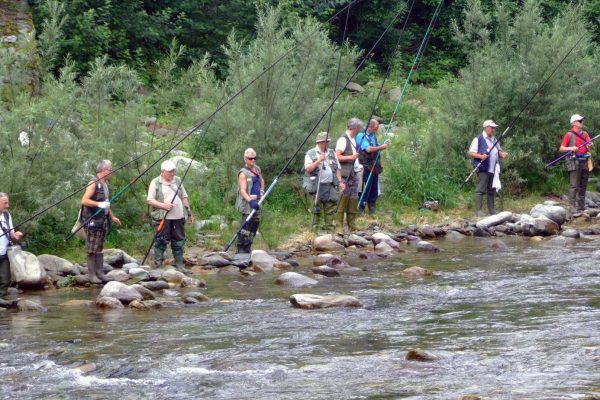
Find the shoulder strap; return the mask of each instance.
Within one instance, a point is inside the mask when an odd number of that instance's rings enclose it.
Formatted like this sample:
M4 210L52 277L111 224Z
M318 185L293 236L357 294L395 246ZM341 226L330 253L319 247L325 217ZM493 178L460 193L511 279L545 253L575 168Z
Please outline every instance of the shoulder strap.
M7 238L10 246L11 244L12 246L12 241L9 233L10 231L10 223L9 225L10 217L8 211L4 211L2 214L4 218L4 223L1 224L0 222L0 227L3 232ZM5 222L6 225L6 229L4 225L4 224Z
M575 146L575 140L574 133L573 131L569 131L570 137L569 146L571 147Z

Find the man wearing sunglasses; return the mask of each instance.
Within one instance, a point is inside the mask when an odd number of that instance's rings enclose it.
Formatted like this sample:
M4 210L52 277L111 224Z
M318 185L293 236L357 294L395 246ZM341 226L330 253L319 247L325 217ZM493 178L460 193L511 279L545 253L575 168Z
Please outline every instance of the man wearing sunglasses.
M259 211L260 207L259 203L260 199L264 193L264 180L261 173L261 169L256 164L257 153L251 148L247 148L244 153L245 166L241 168L238 174L238 192L236 202L236 208L242 215L242 223L243 227L238 235L237 246L238 253L250 253L252 243L258 229L260 221L260 216ZM250 220L244 225L245 221L253 209L255 212Z

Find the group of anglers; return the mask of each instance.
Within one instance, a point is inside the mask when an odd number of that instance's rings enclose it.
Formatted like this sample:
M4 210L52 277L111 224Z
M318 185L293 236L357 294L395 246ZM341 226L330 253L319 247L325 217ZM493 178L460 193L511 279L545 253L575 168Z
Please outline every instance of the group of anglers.
M309 196L314 196L313 229L331 231L342 234L356 230L356 217L367 208L370 214L375 214L377 199L380 193L379 176L382 172L380 152L388 148L390 139L379 145L376 135L380 123L374 119L369 120L365 130L361 119L351 118L343 135L338 138L334 149L328 148L331 141L328 131L317 134L315 147L307 151L304 160L303 188ZM147 199L156 232L154 244L154 267L163 266L166 249L170 243L176 269L184 273L188 273L184 266L185 224L194 222L187 193L181 179L175 175L177 165L170 160L162 162L160 175L152 180L148 188ZM112 212L108 183L113 171L112 161L102 159L96 169L96 178L90 181L81 199L80 221L84 221L85 245L90 283L102 283L110 280L103 272L103 256L104 244L112 222L120 226L122 221ZM494 198L500 187L500 161L509 155L501 147L494 133L498 126L492 119L483 122L483 132L473 139L468 151L479 178L476 193L476 215L483 216L483 196L487 194L487 207L490 215L495 214ZM265 184L260 167L256 164L257 154L251 147L244 151L244 167L239 170L236 207L243 217L237 239L237 253L249 253L260 222L260 202L264 194ZM564 136L559 149L564 154L570 182L569 201L574 215L584 210L588 176L593 167L589 149L594 139L583 129L584 117L576 113L570 119L571 128ZM11 280L10 266L7 254L8 247L23 237L23 233L15 230L10 213L8 194L0 192L0 299L6 296Z

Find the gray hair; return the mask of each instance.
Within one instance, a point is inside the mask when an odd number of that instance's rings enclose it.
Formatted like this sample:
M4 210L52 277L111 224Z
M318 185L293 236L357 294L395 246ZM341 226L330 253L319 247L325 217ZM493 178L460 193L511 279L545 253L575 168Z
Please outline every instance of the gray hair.
M367 127L369 127L373 124L377 124L378 127L380 124L380 122L376 119L373 118L368 121Z
M107 169L112 166L112 162L109 160L103 160L99 162L96 169L96 173L99 173Z
M247 157L252 155L256 156L256 151L252 148L247 148L244 152L244 157Z
M347 126L347 128L350 129L361 129L363 125L362 121L360 119L356 118L352 118L348 121Z
M8 199L8 194L4 192L0 192L0 198L2 198L7 197Z

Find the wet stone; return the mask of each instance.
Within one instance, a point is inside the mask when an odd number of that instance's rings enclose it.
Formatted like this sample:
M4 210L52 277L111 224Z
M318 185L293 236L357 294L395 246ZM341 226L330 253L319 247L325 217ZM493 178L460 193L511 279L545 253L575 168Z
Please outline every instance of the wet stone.
M124 282L130 279L130 275L125 272L121 270L117 269L115 269L106 274L107 277L112 280L119 282Z
M191 298L193 298L199 302L202 302L209 301L209 298L204 294L200 292L188 292L186 293L185 293L184 297Z
M295 308L308 309L316 309L336 307L363 307L362 303L354 297L346 295L321 296L312 294L295 294L290 297L290 302Z
M436 357L433 355L420 349L412 349L407 352L406 356L406 360L410 361L414 361L427 362L436 360Z
M96 307L106 309L120 309L124 308L124 306L117 298L111 297L98 297L95 302Z
M246 285L246 284L242 282L238 281L233 281L229 283L228 286L231 289L241 289L247 286Z
M60 306L69 307L90 307L94 305L94 302L91 300L80 300L74 299L61 303Z
M162 292L163 295L167 297L177 297L179 296L179 292L175 291L176 290L164 289Z
M126 304L134 300L141 300L143 297L139 292L132 287L122 283L114 281L107 283L103 288L98 297L113 297Z
M340 272L337 270L331 267L324 265L316 267L313 267L312 270L313 273L329 277L335 277L340 276Z
M580 237L580 233L578 230L574 229L568 229L564 231L563 231L561 235L568 238L578 238Z
M312 286L317 285L318 281L295 272L285 272L278 277L275 282L280 285L293 288L300 288Z
M431 270L424 268L416 266L415 266L404 269L400 272L401 276L409 278L414 278L431 277L433 274Z
M151 309L141 301L139 300L134 300L129 304L129 308L133 309L134 310L143 311Z
M167 289L169 288L169 284L165 281L161 280L156 280L158 281L140 282L140 285L152 291L156 291L160 290Z
M18 301L16 305L18 310L20 311L27 312L47 312L48 310L43 306L42 305L27 299L23 299Z
M139 284L135 284L131 286L133 288L141 294L143 298L143 300L153 300L155 297L151 290Z
M434 245L426 241L419 241L417 244L417 251L420 252L432 252L436 253L440 251L440 249Z

